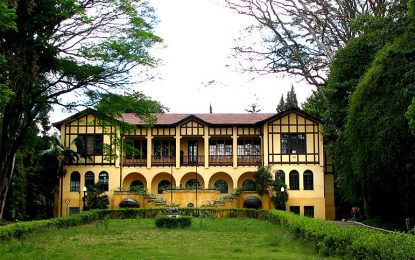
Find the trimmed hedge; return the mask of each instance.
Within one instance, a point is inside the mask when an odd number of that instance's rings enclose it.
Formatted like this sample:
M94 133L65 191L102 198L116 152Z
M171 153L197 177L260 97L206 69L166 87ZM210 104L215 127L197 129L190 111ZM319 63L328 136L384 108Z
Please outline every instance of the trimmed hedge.
M163 217L157 217L155 221L156 226L159 228L183 228L190 227L191 225L191 217L187 217L189 216L174 218L165 216Z
M32 233L40 233L49 228L62 228L87 224L91 223L97 220L102 220L106 218L118 219L139 218L154 218L157 216L164 216L168 214L166 208L126 208L124 209L117 209L97 210L85 211L79 214L69 216L65 217L42 220L22 222L4 226L0 226L0 241L15 238L21 238ZM258 218L259 211L252 209L228 209L206 208L201 209L189 208L180 209L182 216L205 217L243 217Z
M198 209L190 208L184 208L180 210L182 216L208 217L243 217L254 218L271 221L280 225L298 239L313 247L316 251L325 256L332 255L336 255L351 259L415 259L415 236L402 233L385 234L377 231L365 228L351 226L343 227L331 222L299 216L288 212L275 210L235 209L209 208ZM40 233L49 228L61 228L86 224L107 218L114 218L118 219L129 218L154 218L158 216L165 216L167 213L166 208L128 208L126 209L117 209L90 211L79 214L66 217L53 219L18 223L0 227L0 241L13 238L20 238L32 233Z
M415 259L415 236L402 233L385 234L371 229L353 226L344 227L332 222L309 218L282 211L272 210L267 212L266 220L279 224L287 230L296 238L314 247L316 251L325 256L332 255L336 255L351 259Z

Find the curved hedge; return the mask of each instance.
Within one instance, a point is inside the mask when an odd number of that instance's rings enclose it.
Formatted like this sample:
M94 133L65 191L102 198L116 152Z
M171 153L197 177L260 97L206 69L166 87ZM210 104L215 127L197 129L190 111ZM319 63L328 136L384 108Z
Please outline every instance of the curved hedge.
M293 235L296 238L314 247L316 251L323 255L336 255L351 259L415 259L415 236L401 233L386 234L373 230L365 228L351 226L343 227L331 222L299 216L288 212L275 210L232 209L205 208L201 209L184 208L180 210L182 216L210 217L246 217L267 220L280 225ZM18 223L0 227L0 241L13 238L20 238L31 233L43 232L49 228L60 228L81 225L90 223L107 218L114 218L118 219L127 218L153 218L157 216L167 215L166 208L140 208L136 209L116 209L82 212L81 214L73 215L67 217L36 221Z
M282 211L270 210L265 218L269 221L279 224L291 233L294 237L299 239L314 247L316 251L323 255L338 255L350 259L415 259L415 236L402 233L385 234L375 230L354 226L343 227L332 222L309 218Z

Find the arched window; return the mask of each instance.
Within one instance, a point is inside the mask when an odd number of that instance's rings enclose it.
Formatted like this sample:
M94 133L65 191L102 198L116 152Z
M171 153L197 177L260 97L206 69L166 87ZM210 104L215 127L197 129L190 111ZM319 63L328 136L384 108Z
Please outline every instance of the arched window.
M200 186L200 182L195 179L191 179L186 182L186 187L192 188L196 188L196 186L199 190Z
M134 189L138 190L136 189L144 188L144 184L139 180L134 180L130 185L130 190L134 190Z
M291 190L299 190L299 175L298 171L294 170L292 170L289 174L289 185Z
M187 208L194 208L194 204L192 203L188 203L187 206Z
M109 181L109 176L107 172L104 171L99 174L99 184L101 188L105 191L108 191Z
M275 179L279 179L282 180L285 185L285 172L281 170L278 170L275 174Z
M80 173L76 171L75 171L71 173L70 180L70 191L80 191Z
M218 180L214 183L214 187L222 193L228 193L228 185L226 181L222 179L219 179L221 180Z
M171 187L171 182L167 180L162 180L158 185L158 194L162 194L164 192L162 191Z
M252 179L249 179L245 180L242 184L242 189L245 191L254 191L256 190L255 187L256 186L254 181Z
M312 190L314 189L313 182L313 172L309 170L306 170L303 175L304 190Z
M86 171L85 178L85 187L87 187L87 188L94 185L95 183L95 177L93 172L92 171L88 171L87 173Z

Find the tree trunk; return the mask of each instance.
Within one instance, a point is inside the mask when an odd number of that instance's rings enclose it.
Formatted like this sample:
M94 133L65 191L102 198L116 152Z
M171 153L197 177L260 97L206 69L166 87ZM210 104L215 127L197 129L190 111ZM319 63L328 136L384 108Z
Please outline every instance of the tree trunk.
M14 168L16 153L11 151L7 151L1 154L0 155L0 220L3 219L4 213L4 211L8 190L11 180Z

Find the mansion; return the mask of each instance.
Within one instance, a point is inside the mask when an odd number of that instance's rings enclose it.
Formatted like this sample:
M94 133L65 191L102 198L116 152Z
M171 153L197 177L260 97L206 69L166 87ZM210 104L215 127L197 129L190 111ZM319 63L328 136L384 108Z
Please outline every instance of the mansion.
M270 114L264 113L223 114L218 113L202 114L155 114L156 122L150 127L134 114L125 113L119 120L134 125L133 129L121 135L117 127L100 123L93 110L87 109L52 125L60 130L62 144L76 151L75 139L82 140L84 157L66 164L66 173L60 182L60 187L56 197L56 207L55 211L57 216L79 213L85 205L84 198L88 191L88 186L97 183L104 189L109 198L109 208L118 208L126 206L143 207L165 207L169 205L177 205L181 207L215 207L238 208L246 207L252 200L260 208L274 208L268 195L259 196L255 191L253 174L261 164L269 168L273 177L282 179L287 186L288 199L285 210L298 214L323 219L334 219L334 187L333 174L325 157L321 120L297 108L294 108L283 112ZM114 156L107 156L105 148L119 147L118 142L131 149L112 148ZM147 192L138 192L140 187Z

